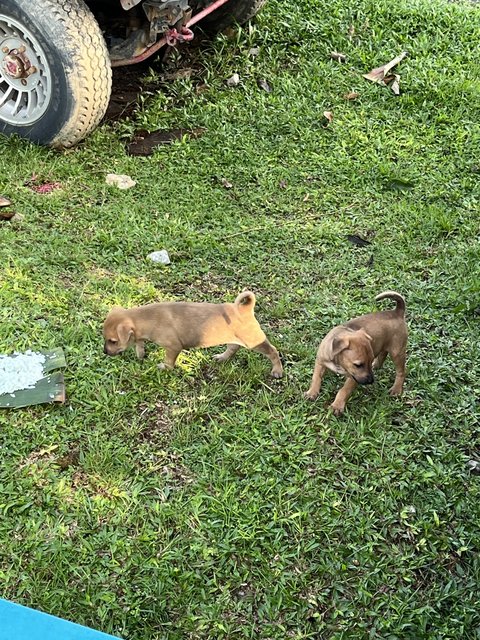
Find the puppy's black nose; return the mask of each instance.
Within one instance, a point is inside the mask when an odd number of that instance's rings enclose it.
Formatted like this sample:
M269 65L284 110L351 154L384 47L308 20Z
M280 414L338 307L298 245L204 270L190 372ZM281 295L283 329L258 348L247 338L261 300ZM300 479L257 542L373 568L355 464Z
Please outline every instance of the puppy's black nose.
M360 384L364 385L368 385L373 383L374 382L374 378L373 374L369 374L369 375L364 378L364 379L360 381Z

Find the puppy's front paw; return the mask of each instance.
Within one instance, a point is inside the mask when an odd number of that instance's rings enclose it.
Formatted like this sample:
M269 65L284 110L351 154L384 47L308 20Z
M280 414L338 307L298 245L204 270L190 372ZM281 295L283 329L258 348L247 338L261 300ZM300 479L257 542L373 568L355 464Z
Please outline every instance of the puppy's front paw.
M308 390L309 391L304 392L304 398L309 399L307 400L314 401L318 397L319 393Z
M401 387L397 387L395 384L389 391L389 395L392 396L400 396L402 393L403 392L403 388Z
M166 371L172 370L172 367L163 362L157 365L159 370L168 370Z
M224 352L222 353L213 355L213 359L214 359L220 362L224 362L224 361L228 360L229 356Z
M283 377L283 368L279 367L280 368L273 368L270 375L271 375L271 377L275 379L279 379Z
M342 415L343 414L345 409L345 405L338 404L334 403L332 403L329 408L331 409L333 414L338 417Z

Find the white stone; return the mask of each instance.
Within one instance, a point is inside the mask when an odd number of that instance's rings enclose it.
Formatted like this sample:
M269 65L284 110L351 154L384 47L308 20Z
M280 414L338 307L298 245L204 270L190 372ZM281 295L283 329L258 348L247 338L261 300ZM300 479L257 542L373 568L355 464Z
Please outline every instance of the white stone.
M166 250L162 249L162 250L151 252L147 257L153 262L162 264L167 265L171 263L171 261L168 253Z

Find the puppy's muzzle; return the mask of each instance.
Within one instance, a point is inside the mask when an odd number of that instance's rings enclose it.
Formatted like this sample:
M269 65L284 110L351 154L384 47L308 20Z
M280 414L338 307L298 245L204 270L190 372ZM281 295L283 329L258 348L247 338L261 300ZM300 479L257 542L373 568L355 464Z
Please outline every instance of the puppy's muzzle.
M374 381L374 377L371 373L361 378L357 377L354 378L357 383L363 385L368 385L373 383Z
M107 345L104 345L103 351L105 355L112 356L118 355L124 352L122 351L124 350L113 351L113 352L108 349Z

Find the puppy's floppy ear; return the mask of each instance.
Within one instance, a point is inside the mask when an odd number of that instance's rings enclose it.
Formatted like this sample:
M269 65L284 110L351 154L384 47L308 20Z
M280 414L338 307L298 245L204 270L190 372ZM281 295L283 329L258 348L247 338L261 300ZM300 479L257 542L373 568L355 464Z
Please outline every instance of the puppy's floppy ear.
M336 356L343 351L348 348L350 343L349 338L344 336L345 337L337 337L333 339L332 344L332 358Z
M122 344L127 343L130 339L133 334L134 336L134 324L130 321L124 321L117 326L117 330L118 336Z

